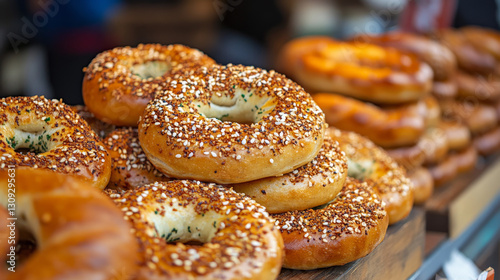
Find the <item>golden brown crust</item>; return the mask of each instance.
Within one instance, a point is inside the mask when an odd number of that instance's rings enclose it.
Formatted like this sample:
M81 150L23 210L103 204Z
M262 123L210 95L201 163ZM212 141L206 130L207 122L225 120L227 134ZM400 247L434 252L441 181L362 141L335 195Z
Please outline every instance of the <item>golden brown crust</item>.
M481 155L487 156L492 154L500 150L500 127L497 127L483 134L475 136L473 139L473 144L474 146Z
M215 64L213 60L198 50L181 45L140 44L136 47L119 47L100 53L89 65L86 69L82 87L83 99L89 110L99 119L105 122L120 126L137 126L137 122L148 102L153 98L156 93L167 89L164 81L171 73L184 68ZM132 67L152 63L164 63L166 72L157 77L142 77L133 72Z
M387 47L392 47L405 52L413 53L432 68L434 75L434 79L441 81L449 79L453 74L457 66L457 62L455 57L451 50L441 44L426 37L420 35L398 31L394 31L374 36L364 35L355 37L351 39L352 41L365 42Z
M494 56L496 59L500 59L500 32L488 28L475 26L466 26L459 29L462 34L468 41L472 45L479 50Z
M106 188L127 190L158 181L170 180L152 165L147 158L140 145L138 138L138 133L136 128L120 128L110 133L103 141L111 157L111 178Z
M418 205L422 204L426 201L432 196L434 189L434 183L433 178L429 170L422 167L420 167L408 172L408 176L411 181L413 186L414 198L414 204Z
M328 37L319 37L305 37L293 40L286 44L280 54L278 69L291 77L312 93L321 92L341 93L349 96L376 103L393 104L416 101L422 96L431 91L432 71L428 64L422 63L415 55L403 53L395 49L382 47L370 44L358 42L340 42Z
M342 150L345 152L349 162L348 175L354 177L366 180L372 181L375 189L386 204L386 208L389 218L389 224L393 224L407 217L411 211L413 204L413 192L411 188L411 183L406 174L405 170L401 167L381 148L377 146L371 141L353 132L343 131L334 128L330 128L326 131L333 139L338 141Z
M457 71L456 76L457 89L458 97L462 99L470 100L474 100L476 102L495 102L500 100L500 80L497 76L491 75L484 76L478 75L469 74L465 72L461 71Z
M455 55L459 68L472 73L479 73L487 75L493 73L498 73L498 68L495 57L476 48L466 37L460 30L448 29L443 29L432 34L433 38L438 40L452 51Z
M460 173L466 172L470 170L475 167L477 161L478 155L477 149L471 144L469 147L461 151L454 152L449 154L447 158L441 162L437 164L429 166L429 170L434 180L435 187L440 187L453 179Z
M109 181L110 173L110 157L97 135L91 129L70 107L57 100L48 100L43 97L33 96L35 97L9 97L0 99L0 170L4 170L11 166L24 166L34 169L49 169L57 173L72 174L80 176L94 186L103 189ZM16 152L20 149L28 149L26 153Z
M443 130L447 140L449 149L457 151L458 150L462 150L469 146L471 142L471 134L469 129L464 125L458 122L454 121L449 121L443 120L439 126Z
M319 93L312 96L315 101L325 114L326 121L329 125L340 129L353 131L362 135L368 138L377 144L385 148L412 145L416 144L424 132L426 125L421 109L423 108L415 104L392 109L383 109L371 104L351 98L329 93Z
M443 100L455 99L458 93L458 86L457 84L455 74L453 77L447 80L441 81L435 81L433 82L432 91L431 90L432 95L438 99Z
M496 111L493 106L480 103L476 100L467 100L463 101L451 101L441 102L441 106L443 114L443 119L452 121L456 121L465 124L469 129L472 135L482 134L493 129L493 128L497 126L498 120Z
M283 267L287 268L307 270L346 264L369 254L384 239L388 224L388 216L384 208L384 204L371 186L365 182L361 182L348 177L343 188L337 197L322 209L311 209L300 211L293 211L272 215L280 229L285 245L285 259Z
M171 79L169 89L149 103L139 124L139 138L141 145L149 160L162 172L174 178L186 178L226 184L244 182L284 174L312 160L322 146L325 126L323 113L310 96L300 86L278 73L252 67L227 65L229 66L201 67L190 73L181 73ZM231 119L238 114L246 114L252 116L248 123ZM217 110L229 113L213 117L202 110Z
M141 271L138 278L143 279L275 279L280 271L283 258L283 240L272 219L262 206L242 194L237 193L229 188L197 181L178 181L158 182L121 193L108 191L109 195L122 210L126 219L133 225L134 233L140 244L139 250ZM200 241L204 245L192 245L181 242ZM134 255L134 250L128 252Z
M442 161L447 156L449 149L448 140L447 136L442 128L439 126L437 127L428 128L417 144L413 146L396 148L394 149L386 149L387 153L397 162L408 170L411 170L421 166L436 163Z
M6 206L8 202L8 179L15 178L16 201L15 214L19 222L24 219L30 229L33 233L39 246L37 250L24 262L22 266L16 267L16 272L8 274L7 280L21 279L126 279L136 272L137 256L129 252L137 250L138 246L130 232L130 225L124 221L121 211L105 196L99 191L74 177L44 170L21 167L12 172L5 170L0 171L0 205Z
M333 200L343 187L347 174L347 159L344 154L340 149L338 143L325 135L325 140L322 148L314 159L305 165L298 168L291 172L278 177L270 177L250 182L231 185L235 191L243 193L255 200L266 208L267 212L272 213L280 213L295 210L302 210L318 206Z

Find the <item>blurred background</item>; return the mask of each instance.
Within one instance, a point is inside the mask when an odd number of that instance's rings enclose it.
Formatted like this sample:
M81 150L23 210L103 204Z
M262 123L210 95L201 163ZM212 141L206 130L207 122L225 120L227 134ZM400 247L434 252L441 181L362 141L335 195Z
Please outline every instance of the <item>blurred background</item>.
M313 34L323 34L339 38L344 38L361 33L379 33L398 28L422 32L437 28L451 26L457 27L472 24L498 29L499 12L497 0L474 1L470 0L290 0L73 0L0 0L0 96L15 95L43 95L53 98L62 98L68 104L82 104L81 92L82 70L101 51L119 46L153 42L162 44L179 43L200 49L220 63L238 63L266 68L273 68L273 59L284 43L294 37Z

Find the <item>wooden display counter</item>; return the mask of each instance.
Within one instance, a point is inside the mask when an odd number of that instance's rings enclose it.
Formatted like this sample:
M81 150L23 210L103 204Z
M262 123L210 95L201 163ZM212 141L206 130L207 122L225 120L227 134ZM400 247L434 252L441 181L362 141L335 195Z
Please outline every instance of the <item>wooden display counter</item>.
M372 252L368 256L343 266L321 269L312 270L308 271L283 269L278 279L367 279L406 279L416 271L421 265L424 258L425 230L425 212L423 208L416 207L406 219L396 224L389 227L384 241Z

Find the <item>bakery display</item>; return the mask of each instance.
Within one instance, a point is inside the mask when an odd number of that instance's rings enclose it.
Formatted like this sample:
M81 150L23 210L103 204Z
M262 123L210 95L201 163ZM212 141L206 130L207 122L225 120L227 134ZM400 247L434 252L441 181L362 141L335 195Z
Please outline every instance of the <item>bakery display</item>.
M349 264L374 252L391 228L403 224L416 204L425 204L438 187L475 168L478 160L500 150L498 66L497 34L489 30L465 28L439 31L427 36L398 32L369 36L357 36L345 41L322 36L296 38L286 43L278 56L276 71L245 65L219 64L200 51L183 45L140 44L136 47L118 47L98 54L85 69L82 92L86 106L72 106L40 96L0 98L0 185L0 217L10 215L8 178L14 169L19 205L18 218L27 224L38 247L19 265L19 273L7 279L33 279L35 270L48 278L65 277L74 273L86 279L277 279L282 269L311 270ZM488 38L485 45L477 44L477 36ZM7 234L0 228L0 237Z

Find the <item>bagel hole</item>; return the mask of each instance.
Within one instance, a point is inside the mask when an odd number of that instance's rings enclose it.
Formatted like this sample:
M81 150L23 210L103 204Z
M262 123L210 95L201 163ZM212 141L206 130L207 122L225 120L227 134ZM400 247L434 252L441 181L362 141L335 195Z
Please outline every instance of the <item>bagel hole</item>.
M208 118L217 119L224 122L234 122L242 124L251 124L258 123L263 117L274 109L276 105L270 97L263 97L248 91L240 89L236 89L233 97L230 97L224 94L213 94L209 102L206 104L199 102L195 102L195 107L200 114Z
M154 235L163 239L167 243L181 243L196 246L201 246L205 243L209 242L215 235L219 225L220 215L213 212L203 213L196 213L194 209L184 208L184 210L188 212L178 211L178 207L167 207L165 210L166 215L164 216L156 214L149 217L149 223L154 225L155 230Z
M144 80L157 78L162 76L166 74L167 72L171 70L171 65L168 63L164 61L146 61L148 62L132 65L131 70L132 74L137 76Z
M36 250L38 246L36 239L33 233L27 223L24 217L19 217L18 221L19 221L16 225L18 233L16 236L15 250L16 256L16 263L20 265L26 261Z
M39 154L44 153L49 151L53 148L54 144L52 140L52 133L44 128L46 127L39 127L38 129L34 129L31 125L26 127L20 127L14 130L14 135L5 139L7 143L16 153L23 154Z
M366 160L354 161L350 159L348 159L348 176L359 180L363 180L373 173L374 172L373 168L374 168L375 161L373 160Z

